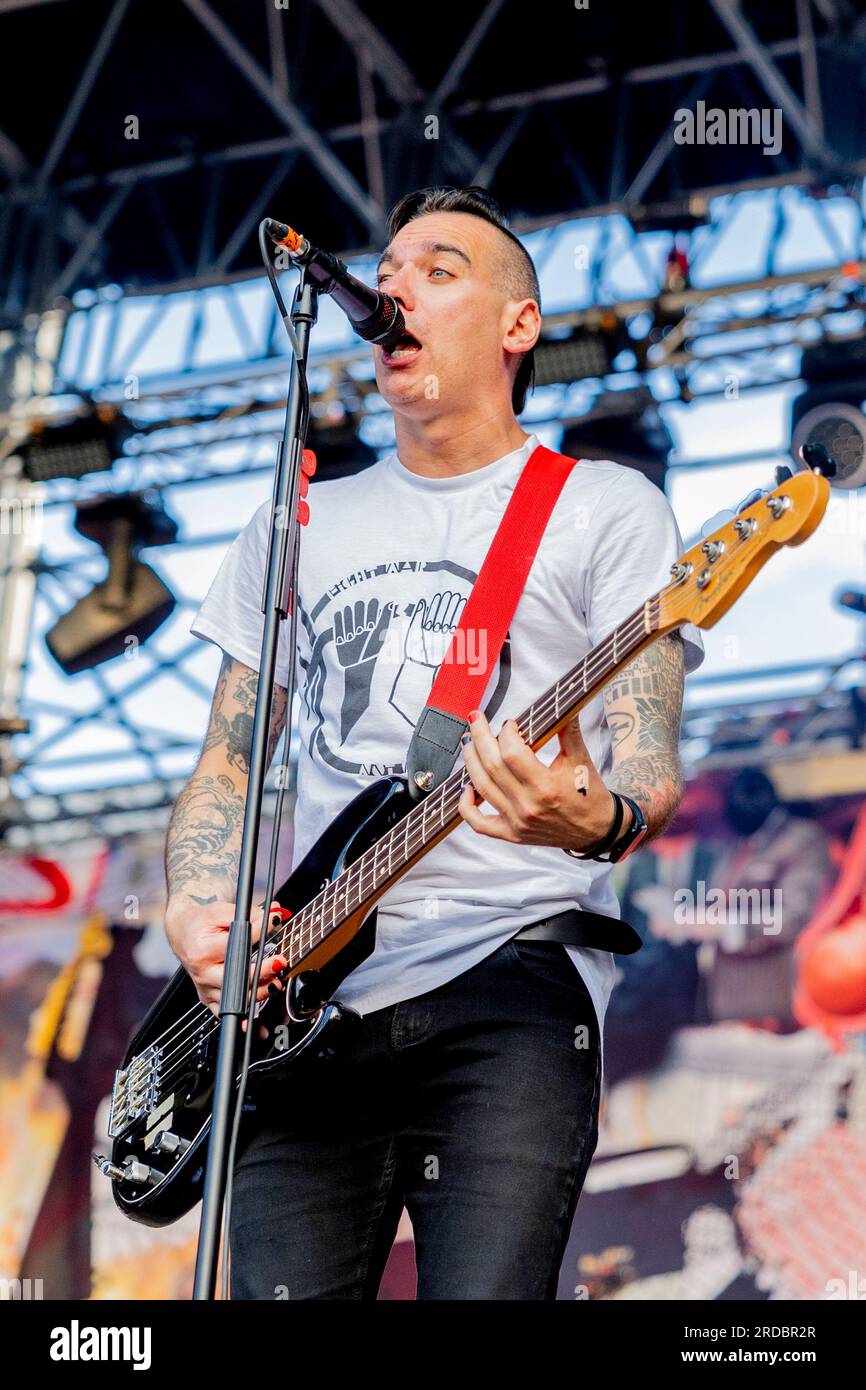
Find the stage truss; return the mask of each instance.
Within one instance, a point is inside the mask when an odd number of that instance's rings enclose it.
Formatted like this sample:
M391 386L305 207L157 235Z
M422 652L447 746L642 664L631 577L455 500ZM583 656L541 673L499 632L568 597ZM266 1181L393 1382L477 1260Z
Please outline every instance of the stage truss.
M797 382L802 348L828 338L854 341L864 333L863 162L845 141L828 72L866 52L866 22L857 5L804 0L791 8L751 7L748 21L732 0L694 7L665 57L653 32L642 63L598 64L568 80L519 87L497 54L514 16L497 0L458 22L462 41L436 74L403 34L388 5L374 24L352 0L323 0L304 9L307 38L318 45L332 37L357 81L357 111L336 124L311 120L296 52L266 4L261 15L200 0L177 0L198 54L233 76L269 131L232 144L217 127L209 148L129 159L82 169L82 152L93 150L93 127L81 116L108 100L112 63L123 69L127 43L142 42L133 5L79 0L0 0L0 27L56 14L55 34L78 17L93 29L89 56L40 153L0 132L0 163L6 170L7 335L0 344L4 381L50 305L67 323L50 409L74 409L82 391L118 403L141 429L110 473L42 485L42 561L23 551L9 562L10 575L33 586L34 619L23 691L32 730L13 739L9 837L23 844L148 827L163 818L200 745L217 655L184 634L202 591L243 518L211 505L216 491L259 477L264 498L273 464L288 365L282 331L254 262L255 225L265 212L279 212L300 171L321 181L315 214L329 244L360 255L381 244L384 206L405 187L414 121L435 113L447 138L428 144L415 181L481 182L503 199L539 266L545 303L545 341L613 325L626 344L607 377L546 386L531 401L523 420L555 444L562 421L585 415L604 391L648 385L660 403L701 402ZM84 673L44 700L42 631L102 574L99 557L77 542L69 525L73 502L94 492L157 489L184 520L171 587L179 599L177 615L129 662ZM669 109L706 99L720 106L777 105L784 112L786 144L779 157L735 149L718 179L673 140ZM311 373L316 414L324 421L347 417L376 451L391 445L390 423L372 379L369 354L332 317ZM723 687L700 691L686 719L686 751L694 767L723 754L713 746L713 728L727 729L733 714ZM688 222L692 288L665 294L664 269L671 233ZM850 700L818 665L802 675L815 711L837 707L844 741ZM558 206L544 206L545 166L534 167L540 121L555 152ZM672 468L742 462L747 455L722 449L712 458L674 455ZM742 216L759 206L763 240L742 244ZM26 413L6 389L1 403L14 440ZM572 137L575 123L596 131L592 154ZM154 249L149 257L136 235L143 206ZM759 458L784 464L786 440ZM555 35L548 35L547 66L555 73ZM747 715L760 723L762 701L752 699ZM776 708L766 705L768 741ZM161 569L165 551L145 556ZM230 183L246 171L241 195Z

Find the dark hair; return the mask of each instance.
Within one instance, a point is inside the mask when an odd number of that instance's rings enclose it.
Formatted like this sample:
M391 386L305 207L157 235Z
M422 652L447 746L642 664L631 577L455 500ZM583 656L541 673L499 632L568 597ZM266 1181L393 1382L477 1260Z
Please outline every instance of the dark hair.
M509 229L505 215L497 201L480 186L459 187L447 186L430 186L407 194L392 207L388 216L388 237L390 242L404 225L415 218L432 212L462 212L481 218L498 229L514 249L507 253L507 288L512 298L534 298L540 306L540 286L532 259L516 235ZM528 391L533 387L535 378L534 348L522 354L512 388L512 405L515 415L519 415L524 408Z

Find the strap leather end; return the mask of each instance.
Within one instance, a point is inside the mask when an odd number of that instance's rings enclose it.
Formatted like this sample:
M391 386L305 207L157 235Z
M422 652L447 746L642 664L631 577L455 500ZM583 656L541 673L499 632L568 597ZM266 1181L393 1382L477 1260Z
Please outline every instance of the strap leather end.
M407 773L409 794L414 801L418 801L442 783L452 771L463 734L468 730L468 722L429 704L424 710L412 736L407 753Z

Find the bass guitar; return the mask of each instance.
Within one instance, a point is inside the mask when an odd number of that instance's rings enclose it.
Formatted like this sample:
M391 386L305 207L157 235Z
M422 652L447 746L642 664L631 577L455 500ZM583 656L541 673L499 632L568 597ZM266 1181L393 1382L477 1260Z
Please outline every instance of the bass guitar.
M405 778L387 776L361 791L335 819L274 896L282 909L269 917L265 952L286 957L285 989L259 1004L257 1017L265 1036L254 1040L248 1079L278 1074L309 1047L317 1047L338 1020L358 1017L333 997L341 982L375 947L376 901L421 857L462 822L456 807L468 778L463 764L420 801L410 796ZM94 1156L99 1167L111 1180L115 1202L131 1219L159 1227L184 1215L201 1198L220 1020L199 1000L191 978L180 968L161 993L133 1038L115 1078L110 1111L111 1157ZM797 472L680 557L664 585L522 713L517 722L525 741L537 751L645 647L688 622L709 629L726 613L773 553L801 543L817 528L827 506L830 484L819 472Z

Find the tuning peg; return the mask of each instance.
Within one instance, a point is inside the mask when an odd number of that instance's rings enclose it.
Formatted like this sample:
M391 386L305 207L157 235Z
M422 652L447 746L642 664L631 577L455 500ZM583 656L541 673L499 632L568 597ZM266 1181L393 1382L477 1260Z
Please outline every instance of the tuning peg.
M775 478L776 486L779 486L793 477L793 472L791 468L786 465L778 465L775 469Z
M819 473L828 479L836 476L838 471L836 462L825 445L815 442L807 442L801 446L798 452L801 459L808 468Z
M764 494L761 489L754 489L739 503L736 509L737 513L741 513L756 502L760 500Z

